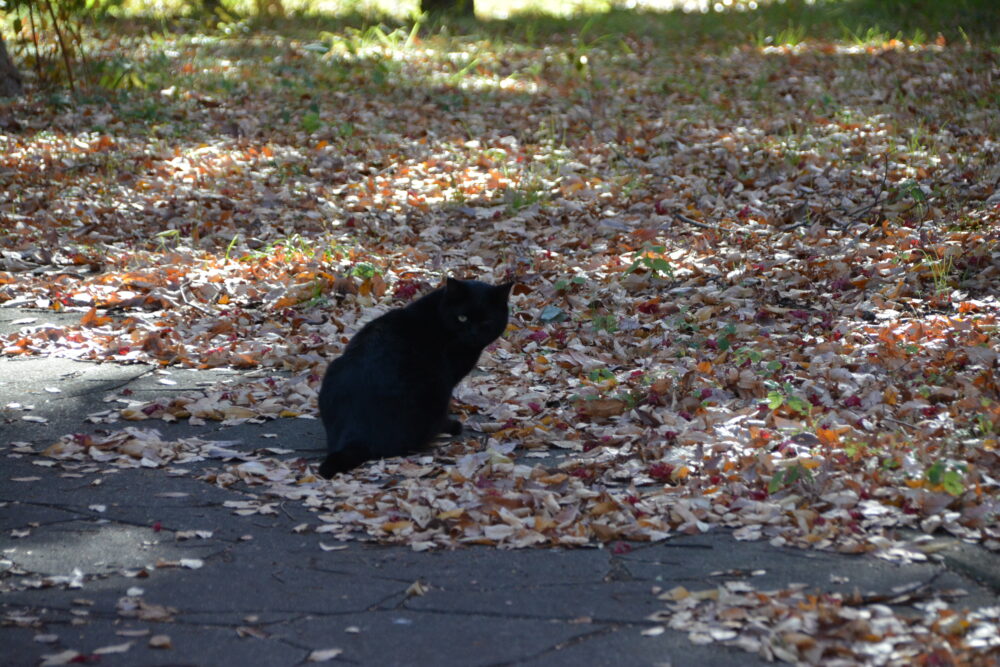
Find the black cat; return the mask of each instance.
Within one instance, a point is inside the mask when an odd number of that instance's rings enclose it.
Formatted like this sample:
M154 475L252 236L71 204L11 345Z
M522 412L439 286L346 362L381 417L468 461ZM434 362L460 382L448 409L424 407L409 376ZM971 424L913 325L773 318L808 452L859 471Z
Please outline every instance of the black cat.
M484 348L504 333L508 319L508 298L513 282L495 286L478 281L462 281L448 278L446 285L401 308L395 309L366 324L350 341L342 354L328 366L318 398L319 410L326 431L328 455L318 470L325 478L353 468L367 460L409 454L427 445L439 433L459 434L462 428L461 422L449 418L447 412L453 388L472 370Z

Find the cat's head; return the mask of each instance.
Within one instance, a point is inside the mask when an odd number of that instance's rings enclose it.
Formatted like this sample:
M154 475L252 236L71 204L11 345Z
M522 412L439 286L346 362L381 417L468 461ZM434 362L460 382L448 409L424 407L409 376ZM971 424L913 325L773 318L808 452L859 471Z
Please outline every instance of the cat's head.
M444 297L441 302L441 314L445 327L458 341L471 347L484 347L500 336L506 328L508 320L508 299L513 283L506 283L496 286L473 280L466 281L453 279L449 277L443 289Z

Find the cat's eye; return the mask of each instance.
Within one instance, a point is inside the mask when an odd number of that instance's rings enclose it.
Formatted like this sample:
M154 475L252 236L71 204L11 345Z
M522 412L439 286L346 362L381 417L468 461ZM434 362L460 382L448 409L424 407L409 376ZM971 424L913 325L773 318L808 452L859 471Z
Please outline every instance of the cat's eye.
M468 321L468 317L465 315L457 315L457 320L462 323L464 323Z

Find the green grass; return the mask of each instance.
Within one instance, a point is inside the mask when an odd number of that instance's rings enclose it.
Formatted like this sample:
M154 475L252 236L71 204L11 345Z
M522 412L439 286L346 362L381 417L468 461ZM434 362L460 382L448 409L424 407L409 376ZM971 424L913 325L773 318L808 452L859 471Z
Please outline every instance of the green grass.
M654 38L662 44L702 42L776 44L793 44L807 39L871 43L895 38L923 44L940 34L950 41L969 40L990 43L1000 42L1000 13L994 0L817 0L811 4L803 0L766 1L735 0L723 11L712 10L713 1L705 0L708 12L662 11L614 8L617 3L592 0L569 2L562 0L532 1L478 0L479 20L427 19L420 25L416 2L389 3L312 0L285 0L289 17L257 19L253 15L253 2L246 0L223 0L236 23L220 24L218 18L198 15L198 2L167 2L154 5L147 0L132 0L122 3L108 3L104 18L145 32L192 28L192 21L201 21L203 27L216 27L231 37L249 31L251 24L262 23L285 35L311 39L323 31L338 35L360 46L377 42L398 47L411 44L417 34L473 35L501 42L516 42L531 46L568 41L584 51L600 42L620 35ZM511 8L522 10L507 16Z

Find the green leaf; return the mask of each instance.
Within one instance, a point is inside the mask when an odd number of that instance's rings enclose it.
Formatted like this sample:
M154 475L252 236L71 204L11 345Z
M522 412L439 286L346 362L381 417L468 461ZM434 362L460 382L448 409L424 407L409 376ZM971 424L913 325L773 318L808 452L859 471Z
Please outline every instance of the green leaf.
M800 478L800 474L803 469L800 465L793 465L787 469L785 474L784 479L786 485L791 485Z
M569 318L566 313L556 306L548 305L541 312L539 318L541 322L546 323L561 322Z
M945 464L939 460L926 470L925 475L928 480L932 484L936 485L941 483L943 475L945 471Z
M777 470L768 483L768 492L772 494L781 489L784 485L783 479L785 472L784 470Z
M672 270L672 268L668 261L662 258L652 258L650 264L652 269L665 273L670 273Z
M808 414L809 410L809 404L804 400L796 396L789 396L787 400L789 408L796 412L803 414Z
M322 126L322 122L320 119L319 114L311 112L306 114L302 117L301 125L304 131L310 134L318 130Z
M965 490L963 476L958 470L949 470L943 475L942 484L946 492L955 496L961 495Z
M593 382L599 382L615 378L614 375L607 369L602 368L591 370L588 374L588 378Z
M781 393L774 391L768 392L768 406L771 410L775 410L779 408L784 402L785 398Z
M365 279L372 278L377 273L379 273L378 269L373 265L366 262L362 262L353 267L350 274Z

